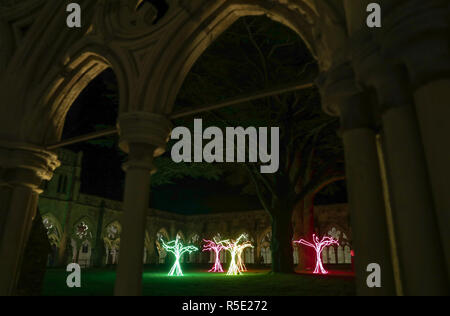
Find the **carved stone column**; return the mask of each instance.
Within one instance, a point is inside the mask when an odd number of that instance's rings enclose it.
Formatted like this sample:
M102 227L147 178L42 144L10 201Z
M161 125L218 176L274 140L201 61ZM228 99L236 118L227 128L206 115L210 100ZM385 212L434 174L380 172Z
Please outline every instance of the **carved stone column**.
M400 66L390 65L388 60L382 58L377 44L369 37L354 38L353 66L359 83L375 89L378 102L378 107L382 120L382 139L387 167L391 202L396 236L403 293L409 295L443 295L448 292L447 280L441 276L446 274L445 264L433 202L424 153L420 136L419 126L414 107L414 102L406 71Z
M447 278L450 279L450 229L448 223L450 223L450 196L449 192L450 184L450 149L448 145L450 132L450 103L448 95L450 90L450 50L449 41L450 25L448 0L424 1L415 0L399 2L389 0L389 2L396 3L397 7L384 17L384 24L377 34L383 58L392 62L405 65L413 93L413 98L423 144L432 193L439 230L440 239L433 239L433 244L441 243L446 262Z
M117 270L115 289L115 295L140 295L142 291L143 258L146 218L149 205L150 183L150 174L156 170L153 164L153 158L163 153L165 149L167 139L172 125L164 116L141 112L134 112L121 115L118 124L120 135L120 148L129 154L128 160L123 167L126 173L124 199L124 213L122 217L122 229L120 248L121 252Z
M341 119L341 124L346 160L346 170L349 205L353 236L353 245L355 253L355 270L358 295L395 295L395 287L392 263L390 242L381 177L374 126L371 101L369 97L356 88L352 71L350 65L344 64L321 76L319 81L324 107L327 112L338 113ZM373 262L381 266L382 288L369 288L366 283L368 273L367 266Z
M54 171L60 164L55 154L34 146L26 144L16 144L0 142L0 256L1 260L0 279L0 295L14 295L19 278L23 254L28 238L32 222L37 210L38 195L43 191L39 189L42 180L50 180Z

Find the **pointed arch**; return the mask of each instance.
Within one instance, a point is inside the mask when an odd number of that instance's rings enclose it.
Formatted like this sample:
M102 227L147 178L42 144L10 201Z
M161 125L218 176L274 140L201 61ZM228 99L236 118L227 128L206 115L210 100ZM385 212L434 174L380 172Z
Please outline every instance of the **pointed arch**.
M239 1L204 1L198 8L193 4L189 9L189 14L185 14L172 29L171 35L166 37L170 40L158 44L158 51L154 53L153 58L148 58L146 67L152 70L146 74L145 80L140 81L143 98L139 103L157 108L145 109L150 111L167 114L171 113L177 95L188 73L194 64L206 49L211 45L213 41L238 19L245 16L265 15L271 19L283 24L296 32L304 41L314 55L316 55L314 41L314 28L319 16L310 2L302 1L273 1L269 2L265 0L241 0Z

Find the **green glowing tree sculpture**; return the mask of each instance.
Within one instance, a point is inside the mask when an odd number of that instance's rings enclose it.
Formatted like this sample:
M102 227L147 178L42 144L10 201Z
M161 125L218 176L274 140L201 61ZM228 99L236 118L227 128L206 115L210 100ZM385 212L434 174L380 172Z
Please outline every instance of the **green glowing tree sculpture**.
M177 276L183 276L183 275L180 264L180 259L183 254L187 252L191 253L198 250L198 248L194 246L191 245L187 246L183 246L183 245L180 240L180 238L177 234L176 240L171 241L167 243L166 244L162 238L160 240L163 247L166 251L171 253L174 254L175 258L175 262L168 274L170 276L176 275Z
M237 240L225 240L220 242L226 250L230 251L231 257L231 261L230 266L228 270L227 275L241 275L242 271L246 271L246 269L242 259L241 255L244 249L248 247L253 247L248 240L244 242L242 240L247 238L246 234L242 234Z

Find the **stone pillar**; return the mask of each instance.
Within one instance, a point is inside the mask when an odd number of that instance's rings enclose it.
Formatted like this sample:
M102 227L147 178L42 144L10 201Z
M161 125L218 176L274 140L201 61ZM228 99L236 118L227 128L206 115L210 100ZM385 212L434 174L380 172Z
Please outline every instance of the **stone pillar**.
M450 89L450 82L449 9L447 0L424 1L412 0L399 3L392 0L388 0L397 5L397 9L385 15L383 28L378 31L377 36L383 59L398 64L403 64L408 74L411 92L416 114L424 151L435 214L439 229L439 238L434 234L431 247L441 247L444 253L448 284L450 277L450 229L448 223L450 223L450 196L449 192L450 184L450 150L448 136L450 132L450 104L448 96ZM429 264L434 259L428 258ZM446 278L441 274L442 279Z
M152 158L163 153L170 130L170 123L164 116L141 112L121 114L118 124L120 136L120 148L129 154L128 160L123 166L126 173L124 199L124 213L122 217L122 230L120 248L121 252L117 270L115 289L115 295L141 295L142 289L143 257L146 219L149 205L150 183L150 174L155 171Z
M28 238L33 220L37 209L38 196L42 191L38 188L43 180L50 180L56 167L60 166L56 155L33 145L2 143L0 145L0 256L1 260L0 279L0 295L14 295L20 275L23 254Z
M353 55L353 64L358 81L363 85L369 86L375 89L378 98L378 110L381 114L382 122L382 139L388 177L389 190L393 216L393 224L396 236L402 286L402 291L407 295L443 295L448 292L447 280L441 276L446 274L445 263L434 208L433 201L420 134L407 74L400 66L390 66L387 61L380 56L378 45L370 38L364 37L355 42L359 44Z
M355 85L352 69L347 63L335 68L320 78L319 85L321 87L322 101L326 112L339 113L341 120L341 126L345 152L347 184L355 254L355 268L357 291L357 295L395 295L395 285L393 271L389 233L387 222L376 139L370 98L365 94L359 92ZM382 288L369 288L366 282L368 275L367 266L372 263L377 263L381 268Z

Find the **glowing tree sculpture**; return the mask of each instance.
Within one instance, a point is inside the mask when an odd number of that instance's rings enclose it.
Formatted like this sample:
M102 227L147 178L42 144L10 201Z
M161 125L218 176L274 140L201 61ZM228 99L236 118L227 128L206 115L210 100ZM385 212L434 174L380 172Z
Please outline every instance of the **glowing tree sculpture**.
M212 269L211 269L207 272L224 272L220 261L220 252L227 248L215 237L212 239L215 241L207 240L202 240L206 243L203 247L203 251L214 251L215 253L215 263Z
M302 239L298 241L294 241L294 243L296 243L311 247L315 249L316 253L316 265L315 269L313 273L316 274L328 274L328 271L325 270L322 263L322 259L321 254L324 248L329 246L333 244L339 245L338 241L331 237L325 236L319 242L319 238L314 234L313 235L313 240L314 244L311 243Z
M242 257L243 252L245 249L250 247L253 248L253 245L251 245L250 241L246 241L246 242L238 246L237 259L237 264L240 272L241 271L247 271L247 269L244 263L244 261Z
M180 264L180 259L183 254L187 252L192 253L193 251L197 251L199 249L196 247L191 245L187 246L183 246L180 240L179 241L180 238L177 234L176 240L172 241L171 241L166 244L162 238L160 240L163 247L166 251L171 253L174 254L175 258L175 262L168 275L172 277L175 273L176 275L177 276L183 276L183 275Z
M248 247L254 247L248 241L241 243L242 239L247 238L246 234L242 234L237 240L226 240L219 242L224 245L226 250L230 251L231 255L231 261L230 266L228 270L227 275L239 275L242 271L246 271L245 265L244 265L242 260L241 255L244 249ZM243 268L243 270L240 269Z

